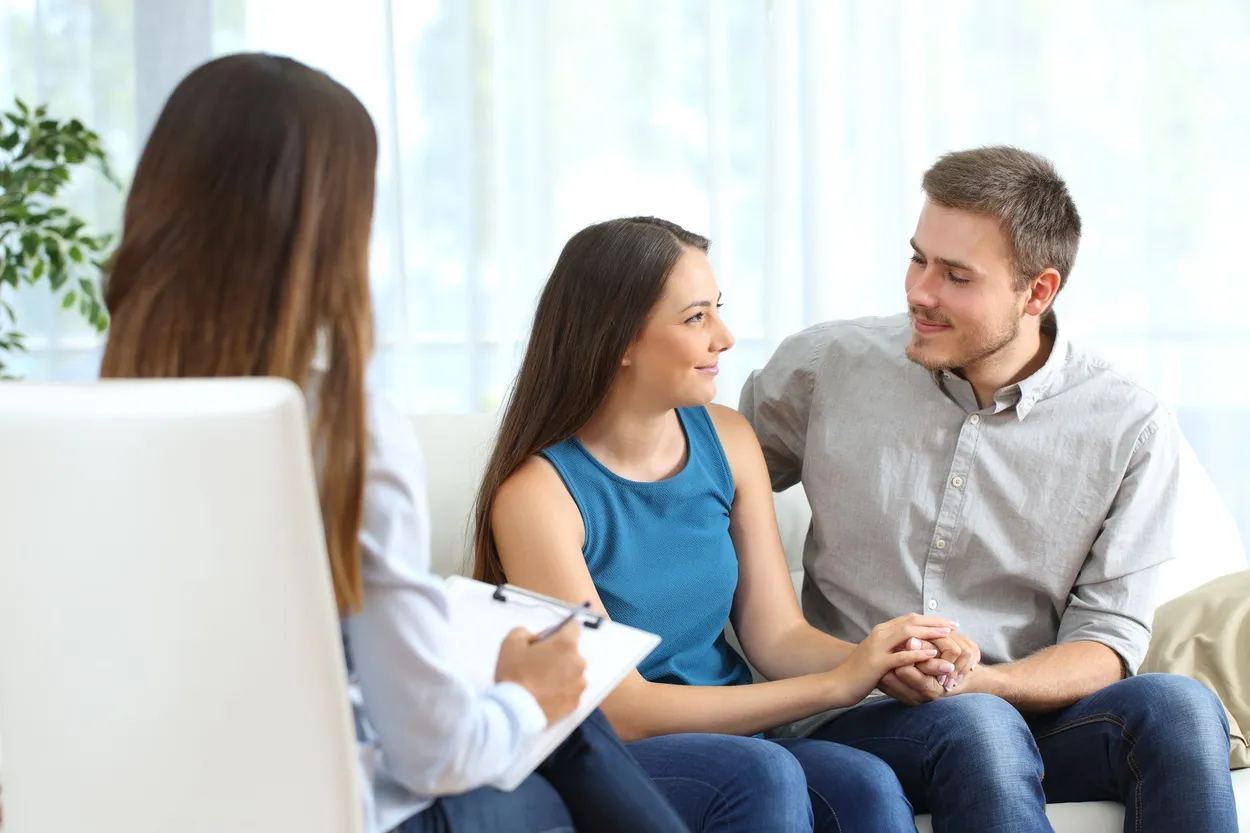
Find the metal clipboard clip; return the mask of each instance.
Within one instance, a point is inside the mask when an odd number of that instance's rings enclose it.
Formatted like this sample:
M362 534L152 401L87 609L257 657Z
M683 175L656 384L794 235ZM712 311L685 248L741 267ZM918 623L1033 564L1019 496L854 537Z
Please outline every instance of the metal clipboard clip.
M598 629L604 620L603 615L579 606L571 605L563 601L507 584L501 584L497 586L491 598L499 602L506 603L511 599L519 597L541 603L561 610L568 614L576 613L584 627L591 629Z

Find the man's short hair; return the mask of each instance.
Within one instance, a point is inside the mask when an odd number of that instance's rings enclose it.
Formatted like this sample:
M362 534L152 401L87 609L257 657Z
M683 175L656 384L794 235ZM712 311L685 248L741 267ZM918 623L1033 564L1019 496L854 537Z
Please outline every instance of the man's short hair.
M923 176L923 189L930 201L941 206L978 213L996 219L1009 239L1012 264L1019 288L1024 289L1030 280L1049 267L1058 272L1062 289L1075 262L1081 231L1080 217L1066 184L1049 161L1039 155L1008 146L992 146L944 154Z

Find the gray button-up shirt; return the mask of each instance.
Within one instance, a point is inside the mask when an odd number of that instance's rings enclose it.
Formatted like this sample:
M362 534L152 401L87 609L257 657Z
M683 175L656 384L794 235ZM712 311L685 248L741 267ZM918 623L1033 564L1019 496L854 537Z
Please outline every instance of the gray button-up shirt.
M969 383L952 373L926 371L905 356L911 325L906 315L820 324L785 340L764 369L751 374L739 405L757 432L777 491L802 481L814 514L804 552L803 608L811 623L840 638L858 643L878 623L914 610L954 619L991 664L1017 660L1056 643L1094 640L1115 650L1133 674L1147 649L1157 567L1169 559L1181 440L1173 419L1155 397L1099 360L1078 352L1057 331L1051 355L1037 374L997 392L993 404L980 408Z

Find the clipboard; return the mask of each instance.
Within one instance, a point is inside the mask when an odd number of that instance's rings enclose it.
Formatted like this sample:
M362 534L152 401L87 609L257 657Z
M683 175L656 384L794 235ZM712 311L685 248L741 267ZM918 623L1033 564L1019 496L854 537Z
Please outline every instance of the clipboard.
M524 627L535 634L573 613L583 626L578 647L586 663L586 687L575 711L526 742L514 763L489 785L511 792L542 763L661 641L659 636L612 621L597 612L510 585L493 585L454 575L446 580L447 598L465 680L481 692L494 685L495 668L502 641L513 628Z

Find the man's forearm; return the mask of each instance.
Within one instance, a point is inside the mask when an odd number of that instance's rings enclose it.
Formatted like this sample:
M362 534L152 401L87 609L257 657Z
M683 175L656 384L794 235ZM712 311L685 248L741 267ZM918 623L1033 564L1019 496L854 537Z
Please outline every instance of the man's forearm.
M1073 642L1054 646L1018 662L999 665L982 665L969 675L949 696L977 692L993 694L1006 700L1024 712L1045 712L1065 707L1123 678L1123 666L1119 655L1107 646L1094 642Z

